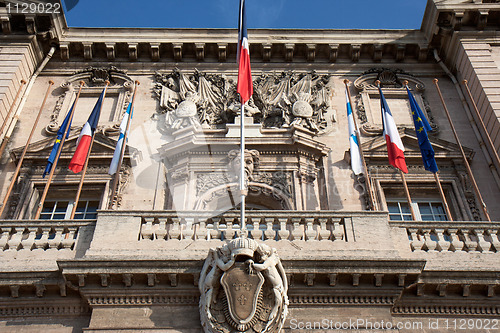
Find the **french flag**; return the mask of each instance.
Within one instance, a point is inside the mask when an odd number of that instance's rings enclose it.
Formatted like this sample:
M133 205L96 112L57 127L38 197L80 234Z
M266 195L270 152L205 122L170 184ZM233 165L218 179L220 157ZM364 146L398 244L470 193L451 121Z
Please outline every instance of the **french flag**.
M238 72L237 91L240 95L242 104L246 103L249 100L253 93L253 88L250 63L249 46L246 23L245 0L240 0L239 13L238 38L238 48L237 52Z
M106 89L104 89L95 105L93 110L91 114L86 123L85 123L77 141L77 147L72 159L69 165L69 170L73 171L74 173L78 173L82 170L88 155L91 142L93 136L98 124L101 109Z
M408 173L407 165L406 164L404 154L404 150L405 150L400 137L393 117L388 106L384 96L380 87L379 86L379 91L380 95L383 127L383 132L386 139L389 162L391 165L399 169L404 173Z

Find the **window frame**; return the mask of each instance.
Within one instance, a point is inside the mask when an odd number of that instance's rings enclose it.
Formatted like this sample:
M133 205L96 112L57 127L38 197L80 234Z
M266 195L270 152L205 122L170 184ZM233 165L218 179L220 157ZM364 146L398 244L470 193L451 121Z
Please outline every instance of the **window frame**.
M391 214L389 211L389 220L393 221L423 221L444 222L449 222L450 218L444 210L444 204L441 199L435 198L412 198L411 206L415 214L415 220L411 219L411 213L404 214L401 209L401 203L407 204L408 203L406 198L396 197L386 198L386 205L388 206L389 203L397 203L399 208L399 215L403 218L400 220L391 220L390 216L395 214ZM423 220L421 215L430 215L428 214L422 214L420 210L419 204L426 203L430 204L435 203L439 203L442 207L447 220L435 220L437 219L429 220ZM410 216L409 220L404 219L403 216L409 216ZM434 217L435 213L431 215ZM435 214L438 215L442 214Z

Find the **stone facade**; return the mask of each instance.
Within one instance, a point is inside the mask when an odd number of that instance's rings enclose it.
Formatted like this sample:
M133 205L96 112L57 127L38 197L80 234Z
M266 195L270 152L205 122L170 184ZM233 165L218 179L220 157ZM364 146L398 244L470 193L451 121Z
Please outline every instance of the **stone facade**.
M500 4L491 1L429 0L420 30L249 30L254 92L242 115L236 92L236 33L235 29L116 29L67 28L63 15L11 15L1 6L2 36L0 43L0 113L6 125L0 137L5 150L0 161L0 197L4 199L50 81L54 83L0 221L0 332L203 332L208 321L199 312L200 296L208 290L203 266L207 256L242 236L276 250L285 273L279 276L286 286L276 286L265 276L261 318L275 318L268 331L276 331L281 322L272 310L277 303L288 312L281 331L307 332L317 329L376 332L395 327L401 332L456 332L463 327L473 332L500 331L500 205L500 134L498 90L500 67L498 44ZM82 201L99 209L95 218L71 220L57 214L58 203L70 204L81 176L67 170L80 131L106 82L110 81L83 188ZM443 188L452 213L445 221L432 221L425 210L442 205L432 174L424 170L403 83L406 79L433 129L431 136ZM421 221L406 220L403 208L404 194L399 174L388 163L380 116L380 98L374 81L380 80L406 149L409 188ZM46 179L42 174L57 131L78 92L80 81L84 82L70 134L64 146L49 195L53 219L33 220ZM351 171L344 80L349 79L355 117L358 123L377 210L371 210L365 177L355 177ZM135 80L140 82L134 105L134 115L116 197L110 199L112 179L107 172L118 136L120 122L132 97ZM240 117L244 117L247 139L246 164L248 188L246 233L239 218L238 174ZM432 79L436 77L493 223L485 218ZM482 119L478 119L463 83L466 79ZM288 293L272 300L273 289ZM247 265L263 265L264 259Z

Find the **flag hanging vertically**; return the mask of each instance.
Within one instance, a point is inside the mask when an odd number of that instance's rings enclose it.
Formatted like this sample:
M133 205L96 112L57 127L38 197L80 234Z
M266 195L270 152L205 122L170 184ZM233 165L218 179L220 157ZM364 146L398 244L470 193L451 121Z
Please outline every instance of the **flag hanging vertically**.
M435 173L438 171L438 168L434 157L435 153L432 147L427 134L428 131L432 131L431 127L423 113L409 89L406 87L410 104L416 133L418 140L419 147L421 152L424 168L429 171Z
M355 133L354 117L351 104L350 104L348 95L347 90L345 91L346 97L346 101L348 121L349 139L350 145L351 167L355 175L363 173L363 168L361 156L360 152L360 148L356 131Z
M379 86L379 91L380 95L382 116L383 128L383 132L386 139L389 162L391 165L399 169L404 173L408 173L404 155L404 150L405 150L400 137L393 117L388 106L384 96L380 87Z
M249 46L246 23L245 0L240 0L239 13L238 36L238 48L237 52L238 72L237 91L240 95L242 104L246 103L249 100L253 93L253 86L252 81L250 61Z
M75 105L75 102L74 102L58 131L55 143L51 152L48 159L46 167L43 173L42 178L43 178L50 172L55 160L57 154L59 149L60 144L67 126L66 139L68 139L71 127L70 119ZM69 124L68 126L68 122L70 122Z
M93 135L97 127L104 95L106 89L104 89L95 105L93 110L86 123L85 123L77 141L77 147L72 159L69 165L69 169L75 173L77 173L82 170L86 160L92 138Z
M121 155L122 147L124 143L125 132L127 131L127 128L129 116L130 113L130 120L132 119L133 113L133 108L131 111L132 103L129 103L127 110L123 117L122 121L120 125L120 132L119 136L110 166L108 173L109 175L113 175L116 173Z

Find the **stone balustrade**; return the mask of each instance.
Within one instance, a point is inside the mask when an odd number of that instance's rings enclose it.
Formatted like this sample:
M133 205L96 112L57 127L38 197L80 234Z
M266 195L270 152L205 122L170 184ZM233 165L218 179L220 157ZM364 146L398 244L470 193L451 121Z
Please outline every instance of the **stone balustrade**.
M95 220L39 221L29 220L19 221L5 221L0 221L0 251L47 251L74 250L79 233L80 228L91 223L95 223Z
M254 212L250 211L246 215L246 227L249 237L257 240L326 241L336 241L345 240L344 218L333 216L329 213L313 212L293 212L293 214L287 214L277 211L264 211ZM242 231L239 212L227 212L221 215L214 217L198 212L183 212L182 214L154 215L143 215L140 232L140 240L166 240L170 241L181 240L230 240L240 235Z
M474 253L485 252L496 253L500 252L500 222L425 222L421 221L403 222L397 222L391 221L390 225L394 227L406 228L412 251L443 252L465 252Z

